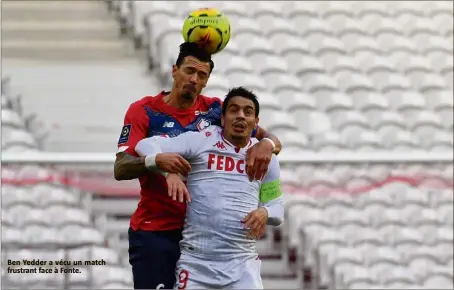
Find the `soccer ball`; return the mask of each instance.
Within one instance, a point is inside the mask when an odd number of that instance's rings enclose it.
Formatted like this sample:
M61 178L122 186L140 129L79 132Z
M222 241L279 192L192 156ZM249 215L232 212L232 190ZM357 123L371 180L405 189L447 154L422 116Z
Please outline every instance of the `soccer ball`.
M214 8L201 8L190 13L185 20L182 31L183 37L185 42L195 42L205 49L208 53L213 54L217 53L224 49L229 41L230 37L230 23L227 17L220 11Z

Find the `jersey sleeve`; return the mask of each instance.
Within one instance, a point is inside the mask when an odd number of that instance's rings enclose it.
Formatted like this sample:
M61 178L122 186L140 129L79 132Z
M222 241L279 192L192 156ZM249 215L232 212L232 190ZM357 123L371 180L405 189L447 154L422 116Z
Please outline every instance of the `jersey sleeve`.
M143 139L144 140L139 141L135 148L136 153L140 156L145 156L158 153L175 153L179 154L186 159L190 159L195 158L200 150L201 146L201 141L205 134L201 132L191 132L193 131L183 133L175 137L171 138L164 136L155 136Z
M138 156L136 153L135 148L138 142L143 139L147 137L147 135L149 124L149 118L144 108L141 104L137 103L132 103L125 114L124 123L118 142L118 149L117 153L121 152L125 152L129 154L134 156Z
M280 169L279 162L277 156L273 155L270 163L268 171L263 180L260 189L260 202L263 207L267 209L268 213L268 217L267 224L276 226L280 225L283 221L284 217L284 208L281 185L280 182Z

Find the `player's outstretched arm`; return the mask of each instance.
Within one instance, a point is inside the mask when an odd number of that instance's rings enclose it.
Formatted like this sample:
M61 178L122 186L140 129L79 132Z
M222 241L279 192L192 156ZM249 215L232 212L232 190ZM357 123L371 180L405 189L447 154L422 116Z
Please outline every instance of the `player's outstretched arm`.
M169 138L161 136L150 137L142 140L136 145L135 150L138 155L145 157L145 166L152 170L158 169L170 173L177 173L185 175L192 169L189 163L186 159L190 160L192 158L196 156L200 148L202 135L198 132L187 132L173 138Z

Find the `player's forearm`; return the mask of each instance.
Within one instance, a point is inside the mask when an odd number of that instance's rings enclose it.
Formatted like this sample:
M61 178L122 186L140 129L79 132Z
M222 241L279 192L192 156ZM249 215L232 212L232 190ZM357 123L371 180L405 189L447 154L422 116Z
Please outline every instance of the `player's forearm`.
M144 157L150 155L155 155L162 152L162 148L161 147L158 143L156 138L152 137L148 138L146 138L138 142L135 148L136 153L140 156Z
M283 222L284 218L284 208L283 199L284 198L280 197L268 202L267 202L262 205L268 212L268 214L267 225L278 226Z
M148 172L148 170L145 165L145 157L136 157L128 154L124 152L122 152L117 154L117 155L114 167L114 175L115 179L119 181L124 180L130 180L135 179Z
M280 141L275 135L268 132L264 129L262 127L258 127L257 132L255 137L259 140L261 140L264 138L268 138L272 140L273 141L275 145L275 150L272 152L277 155L278 155L282 149L282 145Z
M138 142L135 148L136 153L140 156L144 157L144 163L145 167L149 169L149 170L158 171L159 169L156 164L155 160L157 154L162 153L162 149L160 145L157 143L156 138L151 137L142 140Z

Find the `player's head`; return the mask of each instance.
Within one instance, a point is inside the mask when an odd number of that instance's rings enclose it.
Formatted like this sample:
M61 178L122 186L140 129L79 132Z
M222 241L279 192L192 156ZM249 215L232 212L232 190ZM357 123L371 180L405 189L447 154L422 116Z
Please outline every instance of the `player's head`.
M259 103L256 96L253 92L242 87L236 87L229 90L229 91L224 100L222 107L222 114L221 121L224 128L224 133L225 135L237 140L245 140L250 137L254 128L258 125L259 119Z
M209 76L214 67L214 63L211 59L211 55L194 43L186 42L180 45L180 51L175 64L172 68L172 76L174 80L173 89L177 91L184 99L191 100L201 93L202 89L206 86Z

